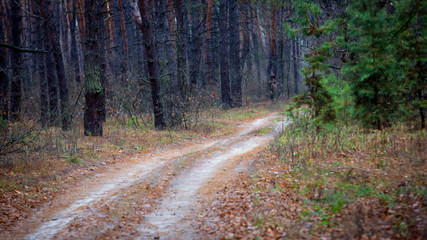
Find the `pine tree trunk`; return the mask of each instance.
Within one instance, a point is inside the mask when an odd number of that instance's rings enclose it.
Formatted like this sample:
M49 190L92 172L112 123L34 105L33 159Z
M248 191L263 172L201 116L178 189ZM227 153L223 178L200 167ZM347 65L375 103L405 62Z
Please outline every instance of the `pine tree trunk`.
M97 1L85 0L85 20L84 57L84 62L85 82L86 88L85 97L84 130L84 134L87 136L102 136L103 132L102 119L105 95L104 82L105 75L104 74L105 64L103 44L104 44L103 33L105 33L104 17L103 12L103 1Z
M194 89L197 85L199 74L200 63L201 57L201 49L200 26L199 13L200 9L198 7L193 5L190 10L191 14L191 30L189 34L190 38L190 42L189 46L190 46L188 58L190 63L189 73L190 79L191 89ZM192 3L197 4L198 2Z
M232 105L232 101L230 91L229 67L229 59L228 48L229 44L227 40L228 36L227 11L228 12L227 4L227 0L220 0L219 26L220 28L220 43L219 50L220 54L221 84L221 96L223 104L225 109L229 109Z
M147 61L148 69L148 78L151 85L151 90L154 118L155 122L154 123L156 129L159 130L163 129L165 125L163 117L163 108L160 97L159 72L158 59L156 55L154 43L153 33L151 28L147 6L148 4L146 0L139 0L138 3L139 8L141 17L141 24L140 26L143 36L145 48L145 56Z
M0 115L3 119L7 120L8 118L8 80L6 72L7 66L7 62L6 49L4 48L0 48ZM6 37L4 27L0 27L0 42L6 42ZM4 14L3 16L0 16L0 26L6 26L6 24L3 19Z
M76 9L74 1L70 1L72 5L71 8L72 14L71 12L70 31L70 60L71 68L73 73L74 79L77 84L81 84L80 71L77 43L77 33L78 29L76 29L76 20L77 22L76 13Z
M23 64L22 53L15 50L11 50L10 54L12 73L11 83L10 90L11 93L10 98L10 117L13 122L19 119L19 116L22 98L22 82ZM21 47L22 45L21 39L22 27L21 7L18 1L14 1L10 3L11 5L11 10L10 14L11 18L11 43L15 46Z
M125 55L124 65L125 69L124 70L126 74L129 70L129 54L128 41L126 32L125 19L125 14L124 12L122 0L118 0L118 4L120 13L120 23L122 34L123 40L123 44Z
M49 44L51 48L53 55L53 62L50 63L54 65L58 82L60 102L60 113L62 128L65 131L70 129L71 125L71 116L69 106L69 101L67 81L65 73L64 62L63 54L61 50L60 33L60 28L59 21L60 23L59 7L48 0L47 0L45 5L47 26L49 38Z
M295 95L299 93L299 82L298 65L298 44L297 40L292 44L293 48L293 64L294 82L294 93Z
M253 45L252 47L255 54L254 58L255 64L256 73L256 77L258 85L258 98L262 98L263 90L262 92L263 87L261 78L261 74L260 53L260 47L261 43L259 41L260 37L256 34L260 31L257 31L258 25L256 24L257 22L257 15L255 9L251 9L250 13L251 19L255 19L251 29L252 31L251 37L252 39Z
M126 33L124 27L124 23L122 23L122 19L123 13L120 0L111 1L110 13L111 11L113 15L112 16L113 20L112 23L115 31L111 33L116 36L113 38L115 39L114 46L114 53L115 59L118 59L120 61L116 61L115 65L113 69L114 74L120 81L121 85L126 85L126 74L128 70L127 49L127 43L125 43L125 39Z
M230 58L231 63L230 66L230 76L232 100L232 107L242 107L242 79L240 65L240 47L239 24L239 11L237 5L237 0L229 0L229 7L229 40L230 46L229 44Z
M46 72L46 54L37 54L37 69L39 80L39 86L40 108L40 120L42 127L46 127L48 120L49 109L48 94L47 90L48 88ZM46 38L44 31L45 26L44 21L38 18L36 29L37 33L36 38L37 36L37 47L40 49L47 49ZM41 15L40 9L44 8L43 7L42 0L37 0L36 2L37 6L34 7L34 15Z
M185 89L186 81L186 67L187 69L186 62L186 47L184 35L184 17L183 4L182 0L174 0L174 4L176 19L177 28L176 31L177 65L177 70L178 72L177 77L177 81L176 85L178 90L181 95Z
M208 0L207 6L206 23L206 38L204 54L203 60L206 65L207 65L206 74L206 79L203 80L203 86L209 85L211 88L214 84L213 77L213 66L212 62L213 60L213 56L211 48L211 43L213 42L211 38L212 24L213 0Z

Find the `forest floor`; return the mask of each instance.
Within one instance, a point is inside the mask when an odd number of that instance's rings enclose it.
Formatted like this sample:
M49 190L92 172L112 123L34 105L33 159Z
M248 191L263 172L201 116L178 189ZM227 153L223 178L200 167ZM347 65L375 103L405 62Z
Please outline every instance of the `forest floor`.
M62 159L62 163L50 169L56 173L48 177L42 174L30 176L18 162L12 170L3 170L0 207L0 239L289 239L401 239L422 239L427 236L426 143L426 132L411 132L404 129L383 132L363 133L356 131L339 132L347 136L341 140L334 135L313 138L278 113L284 109L282 105L275 108L256 107L230 111L218 117L210 127L196 132L177 131L166 136L151 130L144 133L151 139L149 148L138 142L136 132L121 136L126 144L106 152L105 142L114 142L107 131L107 140L92 138L91 147L82 151L80 164ZM92 150L99 154L91 159L83 156L93 156ZM42 165L38 169L43 172L48 164ZM144 150L135 151L135 143Z

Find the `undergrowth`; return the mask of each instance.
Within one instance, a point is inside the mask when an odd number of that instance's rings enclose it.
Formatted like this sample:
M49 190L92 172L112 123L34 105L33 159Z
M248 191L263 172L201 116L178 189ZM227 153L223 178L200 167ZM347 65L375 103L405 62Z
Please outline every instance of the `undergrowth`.
M403 124L379 131L362 129L355 125L337 124L333 126L323 126L320 130L310 119L309 114L305 110L293 115L293 121L286 130L271 146L278 159L288 170L284 172L282 177L288 180L291 184L292 191L301 199L301 212L297 221L308 234L327 234L333 238L417 238L425 235L427 227L427 190L426 185L427 135L425 131L413 130Z
M424 239L427 233L427 202L426 173L427 135L425 131L415 130L403 124L379 131L366 130L350 124L324 125L320 129L318 124L310 120L310 113L304 109L287 117L292 120L283 133L272 143L270 148L254 156L251 168L253 172L248 176L240 176L226 184L210 201L205 203L203 209L210 209L201 214L200 229L212 238L231 239Z

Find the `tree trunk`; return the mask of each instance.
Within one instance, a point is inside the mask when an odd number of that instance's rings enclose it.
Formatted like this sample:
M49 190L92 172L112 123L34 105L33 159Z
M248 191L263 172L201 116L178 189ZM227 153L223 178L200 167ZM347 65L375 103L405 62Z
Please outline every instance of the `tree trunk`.
M186 62L186 47L184 35L184 17L183 4L182 0L174 0L174 4L176 19L177 28L176 31L177 65L177 72L178 70L177 78L177 82L176 84L178 92L179 91L181 95L184 91L186 83L186 67L187 69Z
M71 9L72 13L71 12L70 31L70 58L71 68L73 73L74 79L77 84L81 83L80 73L80 69L78 56L77 41L77 33L78 29L76 29L76 20L77 22L76 13L76 9L74 1L70 1L72 5L70 9Z
M114 32L111 33L115 35L114 49L114 53L115 59L118 59L120 61L116 61L113 71L115 75L120 81L121 84L125 86L126 84L126 76L128 69L128 55L127 51L128 51L125 27L124 22L123 8L120 0L112 0L111 3L110 12L114 13L112 16L113 20L112 23L114 26Z
M258 36L259 31L257 22L257 14L255 9L251 9L250 14L251 12L251 19L253 19L252 29L252 34L253 50L255 54L254 58L255 64L257 81L258 85L258 98L262 98L264 88L262 83L261 74L260 53L260 49L261 43L259 42L260 36Z
M232 107L242 107L242 79L240 65L240 47L239 24L239 11L237 5L237 0L230 0L229 3L229 45L230 57L231 65L230 70L232 102Z
M6 72L8 63L7 62L6 48L0 48L0 116L7 121L8 117L8 80ZM0 42L6 42L6 37L5 30L3 26L7 26L3 19L3 9L0 9L1 10L0 12L2 16L0 16L0 29Z
M20 111L22 96L22 81L23 65L22 52L13 49L10 53L12 73L11 84L10 92L11 90L10 105L10 117L12 121L18 120ZM14 1L10 3L11 5L11 40L11 44L15 46L22 47L21 35L22 29L22 24L21 7L18 1Z
M40 108L40 122L42 127L46 127L48 120L49 106L48 97L48 93L47 91L48 87L46 73L46 54L37 54L37 69L39 80L39 86ZM36 29L37 33L36 38L37 36L37 48L42 49L47 49L46 38L44 31L45 26L44 21L38 18ZM40 9L43 9L44 4L42 4L42 0L37 0L33 12L36 15L41 15Z
M189 73L190 79L191 89L194 89L197 85L199 74L200 63L201 57L201 48L200 27L199 12L201 11L198 6L198 1L191 3L194 4L190 7L191 17L191 30L189 33L190 41L190 49L188 57L190 64Z
M103 39L103 33L105 33L103 6L103 1L97 1L85 0L85 9L84 16L85 20L84 55L84 62L85 82L86 88L85 97L84 130L84 134L87 136L102 136L103 132L102 122L102 118L105 95L104 84L105 73L104 72L105 67L104 50L103 46L105 39Z
M125 69L124 69L126 73L129 71L129 64L128 41L126 32L125 21L125 15L124 13L122 0L118 0L119 9L120 13L120 23L122 34L123 40L123 44L125 55L124 65Z
M158 60L156 55L152 30L151 28L149 15L148 10L148 2L145 0L139 0L138 4L141 17L141 23L140 28L142 32L144 41L145 49L145 56L147 61L148 69L148 78L151 85L151 91L153 107L154 117L155 121L154 124L156 129L159 130L163 129L165 125L163 117L163 108L160 97L159 72Z
M56 75L58 82L60 102L60 114L62 125L62 129L65 131L70 130L71 124L71 116L69 106L69 101L67 81L65 73L64 62L63 55L61 50L60 33L60 26L59 24L60 20L59 7L49 0L46 0L45 2L44 9L47 11L42 15L45 16L48 32L49 45L53 55L53 60L49 63L54 65L56 71ZM52 95L56 93L51 92ZM53 88L55 86L49 86ZM55 108L55 114L57 111ZM56 89L52 91L56 91ZM49 73L52 74L53 72Z
M230 91L229 67L229 59L228 48L229 44L227 40L228 34L227 14L228 12L227 4L227 0L220 0L220 13L219 18L220 36L221 34L219 50L220 54L221 84L221 96L223 104L225 109L229 109L232 105L232 101Z
M212 51L210 47L212 41L211 38L212 24L213 0L206 0L208 1L207 5L206 24L206 38L204 54L203 60L206 65L207 65L206 78L203 82L203 86L208 85L212 87L214 83L213 78L213 65L212 67L213 56Z
M293 49L293 64L294 82L294 93L296 96L299 92L299 81L298 64L298 40L297 38L293 44L292 43Z

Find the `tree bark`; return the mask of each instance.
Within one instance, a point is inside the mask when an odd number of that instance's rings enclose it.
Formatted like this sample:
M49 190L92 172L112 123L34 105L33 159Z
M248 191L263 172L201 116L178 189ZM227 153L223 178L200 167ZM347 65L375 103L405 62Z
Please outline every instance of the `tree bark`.
M40 122L42 127L46 127L48 120L49 109L48 94L47 90L48 86L47 87L46 66L46 54L37 54L37 69L39 80L39 86L40 108ZM43 29L45 28L44 23L41 19L38 19L36 29L37 33L36 37L37 43L36 47L40 49L46 49L46 37ZM41 15L40 9L43 9L44 3L43 5L42 0L37 0L33 12L36 15Z
M203 60L204 62L207 66L206 76L206 80L203 80L203 86L207 85L212 86L214 85L213 76L213 65L212 63L213 59L212 52L210 46L212 41L211 38L212 24L213 0L207 0L206 27L206 37L204 55Z
M294 82L294 93L296 96L299 92L299 86L298 88L299 82L298 65L298 43L296 39L295 42L291 45L293 45L293 64Z
M123 40L123 44L125 55L125 61L124 65L126 73L129 71L129 54L128 41L126 32L125 21L125 15L124 13L122 0L118 0L118 4L120 13L120 23L122 34Z
M103 5L103 1L97 1L85 0L84 23L85 23L84 52L84 61L85 83L86 87L85 98L84 129L84 134L87 136L102 136L103 132L102 119L103 110L105 98L104 80L105 76L104 74L105 64L103 42L104 44L103 34L105 31Z
M65 73L64 62L63 54L61 50L60 32L60 16L59 11L60 7L49 0L46 0L44 8L46 12L42 15L45 16L47 26L49 43L53 56L53 60L49 63L54 65L56 72L56 76L59 90L60 104L60 116L62 125L62 129L65 131L70 130L71 124L71 116L69 106L69 99L67 81ZM54 90L55 92L54 86L50 86ZM53 91L49 94L55 94ZM56 113L58 110L53 109ZM53 72L49 73L52 74Z
M199 72L201 56L201 48L200 27L200 23L199 14L200 10L197 4L200 3L197 1L192 4L190 8L191 16L191 26L189 34L190 40L190 49L188 58L190 63L189 73L190 79L191 89L194 89L197 85L198 80L199 76Z
M261 76L260 52L260 46L261 44L259 40L261 36L257 35L260 33L257 18L257 14L255 9L251 9L250 14L251 14L252 24L251 23L252 29L251 27L252 32L251 36L253 45L252 48L255 55L254 56L255 66L256 70L256 74L258 86L258 98L261 98L263 94L263 86Z
M269 94L270 100L274 100L276 96L277 88L277 38L277 17L278 15L277 10L273 10L273 14L271 20L271 30L269 46L270 48L269 53L269 57L267 71L267 76L269 79L268 85L269 89Z
M156 54L155 50L153 34L152 29L150 24L150 20L148 10L148 2L145 0L139 0L138 5L141 17L141 24L139 25L142 32L144 41L145 49L145 56L147 61L148 69L148 77L151 87L152 102L153 106L154 118L155 122L154 123L156 130L162 130L165 125L163 117L163 108L160 97L159 72L158 60Z
M186 83L186 47L184 35L184 17L183 4L182 0L174 0L174 4L176 19L177 28L176 31L177 65L177 70L178 72L177 77L177 81L176 86L181 95L184 91Z
M240 39L239 32L240 34L239 27L239 16L237 4L237 0L229 0L229 40L230 46L229 44L230 58L231 63L230 66L230 76L232 100L232 107L242 107L242 79L240 65Z
M76 20L77 22L76 13L75 1L69 1L71 2L71 6L70 8L72 12L71 14L70 29L70 58L71 68L73 73L74 79L77 84L81 84L80 69L78 56L77 39L77 33L78 29L76 29Z
M11 85L10 92L11 90L10 105L10 117L13 122L19 119L20 110L22 98L22 84L23 76L22 78L23 69L23 65L22 52L14 50L10 52L11 64L12 72ZM22 44L21 38L22 28L22 22L21 7L18 1L14 1L10 3L11 5L11 22L11 40L12 45L20 47Z
M223 104L225 109L229 109L232 105L232 101L230 91L229 67L229 62L228 45L229 47L228 39L228 35L227 12L228 14L227 0L220 0L220 13L219 18L220 36L221 34L220 41L219 52L220 52L221 86L221 96Z
M8 85L8 80L6 72L8 63L7 62L7 53L5 48L0 48L0 115L3 119L7 120L8 118ZM6 25L6 24L3 19L3 13L4 9L0 8L0 12L2 16L0 16L0 29L0 42L6 42L6 33L4 29Z

